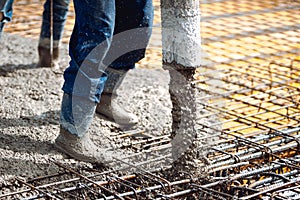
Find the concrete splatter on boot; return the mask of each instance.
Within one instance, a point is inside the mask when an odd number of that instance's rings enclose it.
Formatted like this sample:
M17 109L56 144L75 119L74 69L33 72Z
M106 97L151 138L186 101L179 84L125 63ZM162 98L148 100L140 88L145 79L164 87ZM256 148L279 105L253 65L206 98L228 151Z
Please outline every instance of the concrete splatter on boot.
M68 155L77 160L82 161L93 163L101 164L103 165L107 165L113 161L113 156L116 156L116 152L113 151L106 148L97 147L90 138L89 134L87 132L84 136L80 137L79 137L70 133L62 128L61 127L59 136L56 138L55 142L55 146L64 153Z
M41 67L51 67L57 69L59 68L59 45L60 41L53 41L53 44L52 55L51 57L50 44L50 39L46 38L44 38L39 40L38 50L39 60L36 66L36 67L40 68Z
M138 120L137 116L132 113L119 105L116 100L117 97L111 94L102 94L101 96L101 100L96 109L96 113L103 116L111 121L118 123L119 125L128 126L132 126L136 124L137 124Z
M96 146L90 138L89 134L87 132L92 121L95 112L96 104L97 103L93 102L86 98L74 96L64 93L62 101L60 117L60 132L59 136L55 139L55 146L60 150L75 159L82 161L99 164L106 165L113 160L113 156L116 157L121 158L122 153L119 153L112 148L110 144L103 143L101 147Z
M103 93L102 93L100 102L97 106L96 111L96 113L106 118L123 126L132 126L138 123L138 117L118 104L117 99L117 90L121 84L128 70L117 70L110 68L106 69L106 71L108 75L108 78L105 84L105 87Z

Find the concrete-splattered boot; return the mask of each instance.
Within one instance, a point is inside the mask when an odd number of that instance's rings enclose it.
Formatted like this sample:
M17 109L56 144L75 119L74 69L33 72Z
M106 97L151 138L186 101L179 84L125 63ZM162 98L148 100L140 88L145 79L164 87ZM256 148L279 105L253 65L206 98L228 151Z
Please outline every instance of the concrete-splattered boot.
M61 128L59 136L56 138L55 142L55 146L64 153L68 155L77 160L105 165L113 161L113 156L115 156L115 152L112 151L105 148L97 147L90 138L89 134L87 132L84 136L80 137L74 135L65 130L66 129Z
M75 159L82 161L101 164L106 164L112 160L112 155L116 156L116 153L108 149L105 145L101 147L97 147L92 141L87 131L92 121L96 107L96 103L84 98L80 97L76 97L68 94L64 94L62 102L60 120L60 132L59 136L55 139L55 146L60 150Z
M51 57L50 44L50 39L46 38L42 38L39 40L38 49L39 60L38 62L36 66L36 67L40 68L41 67L48 67L59 68L59 45L60 41L53 41L52 55Z
M138 117L129 111L125 109L119 105L116 99L117 98L117 94L116 90L118 89L122 82L128 70L116 70L111 68L107 68L106 71L108 75L108 78L105 84L105 87L101 95L101 99L99 104L98 104L96 109L96 113L105 117L110 120L119 124L119 125L126 126L130 126L135 125L138 121Z

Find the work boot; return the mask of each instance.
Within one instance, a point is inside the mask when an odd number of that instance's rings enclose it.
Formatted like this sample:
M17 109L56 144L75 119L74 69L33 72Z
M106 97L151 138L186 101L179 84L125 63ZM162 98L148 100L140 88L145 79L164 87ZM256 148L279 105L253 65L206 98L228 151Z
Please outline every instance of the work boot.
M116 100L116 96L114 96L111 94L102 94L101 97L100 103L97 105L96 109L96 113L103 116L109 120L115 122L120 125L127 126L132 126L138 123L138 119L136 115L127 110L123 108L118 104Z
M59 136L56 138L55 142L55 146L64 153L68 155L77 160L87 162L100 164L105 165L113 161L113 156L117 156L116 155L112 150L104 149L106 148L97 147L90 138L89 134L87 133L83 136L82 137L78 137L61 128Z
M91 141L87 132L90 125L92 121L95 110L96 104L88 99L71 95L64 92L62 100L60 118L60 132L59 136L55 139L55 146L63 152L78 160L95 163L103 159L103 155L101 158L101 153L98 152L97 148L92 141Z
M109 120L115 122L120 125L125 126L132 126L138 123L138 117L118 104L117 99L117 94L116 90L118 89L122 82L128 70L117 70L110 68L109 67L106 71L108 75L108 78L105 84L105 87L101 95L100 103L97 105L96 109L96 113L102 116L103 116Z
M49 48L41 47L43 46L38 46L39 61L38 62L36 66L36 67L40 68L41 67L49 67L58 68L59 66L58 61L59 63L59 47L53 48L52 57L52 62L51 59L50 49Z
M101 147L97 147L92 141L88 133L88 130L92 122L96 107L96 103L87 98L75 96L70 94L64 93L62 100L60 118L60 132L59 136L55 139L55 146L63 152L75 159L82 161L93 163L100 164L108 166L113 159L113 157L121 159L122 156L124 156L124 151L116 150L111 148L111 144L107 141L106 144L103 139L102 141Z
M54 41L53 43L52 56L51 58L50 45L50 39L46 38L40 39L38 49L39 60L36 66L36 67L40 68L41 67L46 67L59 68L59 41Z

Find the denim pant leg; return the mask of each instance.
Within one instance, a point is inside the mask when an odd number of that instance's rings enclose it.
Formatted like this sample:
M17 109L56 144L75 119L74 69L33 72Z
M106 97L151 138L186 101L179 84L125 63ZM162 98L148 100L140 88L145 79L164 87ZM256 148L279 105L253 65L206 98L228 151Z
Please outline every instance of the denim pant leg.
M60 39L62 38L63 31L65 23L67 18L67 14L69 7L70 0L53 0L53 47L58 47ZM50 5L50 0L46 0L45 4L44 5L43 18L41 28L39 45L48 48L50 48L50 34L51 36L50 25L51 12Z
M71 59L69 66L64 73L64 80L63 90L65 94L62 101L61 116L61 126L72 134L76 135L79 137L83 136L86 132L90 124L95 111L96 103L100 102L100 95L103 90L106 79L106 74L104 73L105 67L102 62L110 46L114 28L115 14L115 0L74 0L74 4L76 15L75 24L70 41L69 52ZM81 113L79 118L76 113Z
M4 22L0 22L0 38L1 40L1 36L3 31L4 26Z
M154 10L153 7L152 0L117 0L116 3L116 17L114 33L113 40L109 51L106 57L104 62L112 68L117 69L121 69L125 70L134 68L135 64L145 56L145 52L147 45L148 45L152 30Z
M0 21L0 37L1 39L1 34L3 30L4 25L7 21L11 21L13 12L13 8L12 8L14 0L1 0L0 3L0 12L2 12L4 17L2 21Z

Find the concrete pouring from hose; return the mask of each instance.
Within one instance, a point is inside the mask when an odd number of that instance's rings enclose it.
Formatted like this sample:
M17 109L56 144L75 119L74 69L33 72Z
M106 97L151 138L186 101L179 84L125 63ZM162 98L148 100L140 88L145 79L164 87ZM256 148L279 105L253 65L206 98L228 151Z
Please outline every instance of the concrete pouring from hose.
M196 102L200 92L193 86L194 77L197 68L201 67L202 56L201 45L200 20L200 7L199 0L188 0L184 1L176 0L161 0L162 34L163 64L163 68L169 71L170 79L169 86L169 90L172 103L172 133L171 131L173 164L178 170L178 165L196 167L195 160L198 160L205 156L208 147L212 145L211 133L203 131L197 127L199 123L197 121L199 113L201 113L200 109Z

